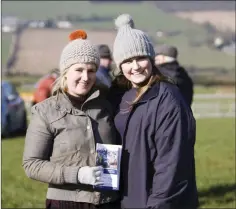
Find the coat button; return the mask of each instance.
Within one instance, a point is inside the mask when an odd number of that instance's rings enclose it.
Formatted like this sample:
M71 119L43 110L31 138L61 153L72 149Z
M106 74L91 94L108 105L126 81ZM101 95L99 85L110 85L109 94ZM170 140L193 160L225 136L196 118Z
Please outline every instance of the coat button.
M89 124L87 127L87 130L91 129L90 128Z

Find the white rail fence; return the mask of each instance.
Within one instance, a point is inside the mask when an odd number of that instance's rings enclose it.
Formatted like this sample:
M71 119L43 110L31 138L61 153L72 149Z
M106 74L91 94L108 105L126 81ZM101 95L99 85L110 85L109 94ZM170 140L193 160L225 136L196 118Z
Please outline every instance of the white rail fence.
M196 119L199 118L231 118L235 117L236 112L235 111L235 94L195 94L192 106L192 110L194 115ZM26 103L26 106L28 110L30 110L31 104L30 102L32 98L32 95L25 94L27 95L22 95Z
M196 119L199 118L234 118L236 113L235 110L235 94L195 94L194 96L194 100L192 106L192 110L194 115Z

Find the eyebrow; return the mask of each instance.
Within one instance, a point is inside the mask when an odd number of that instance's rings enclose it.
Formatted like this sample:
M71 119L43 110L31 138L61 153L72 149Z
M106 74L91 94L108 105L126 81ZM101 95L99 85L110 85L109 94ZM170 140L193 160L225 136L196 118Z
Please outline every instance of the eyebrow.
M74 70L85 70L85 68L81 67L79 67ZM90 70L96 70L96 68L91 67L86 69L89 71Z
M146 56L139 56L135 57L125 60L124 63L126 62L130 62L134 60L134 59L138 59L137 60L146 58Z

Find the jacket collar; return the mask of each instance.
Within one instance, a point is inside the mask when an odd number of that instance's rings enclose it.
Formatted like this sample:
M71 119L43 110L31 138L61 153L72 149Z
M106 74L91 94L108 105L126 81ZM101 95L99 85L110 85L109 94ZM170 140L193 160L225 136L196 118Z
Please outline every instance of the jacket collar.
M56 104L55 108L58 110L68 112L66 113L71 113L72 110L74 113L77 108L74 107L66 94L62 92L60 92L57 96L56 100ZM82 103L81 110L82 110L84 105L90 101L99 97L100 95L100 90L93 88L90 92L87 98L83 104Z
M150 87L147 91L137 103L137 104L142 103L144 103L158 96L159 95L160 83L159 81L158 83L157 83Z

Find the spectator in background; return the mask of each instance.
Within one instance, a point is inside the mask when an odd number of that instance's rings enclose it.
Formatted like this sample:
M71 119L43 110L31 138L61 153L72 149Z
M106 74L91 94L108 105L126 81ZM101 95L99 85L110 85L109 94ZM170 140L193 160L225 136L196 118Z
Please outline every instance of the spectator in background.
M168 45L162 45L157 49L155 59L155 63L158 68L162 74L172 79L179 88L181 92L187 103L191 106L192 103L194 90L193 89L193 82L191 78L188 74L186 70L181 66L179 64L177 60L178 55L178 51L176 47Z
M110 49L109 48L107 45L101 44L103 45L99 45L98 47L100 55L100 65L96 74L97 80L96 84L102 84L110 88L112 80L112 79L109 73L111 69L112 58Z
M51 72L42 78L36 83L35 88L36 88L35 91L33 95L33 99L32 103L33 105L42 101L50 97L51 95L51 91L54 83L59 76L60 74L58 69L56 68L52 70L51 71Z

